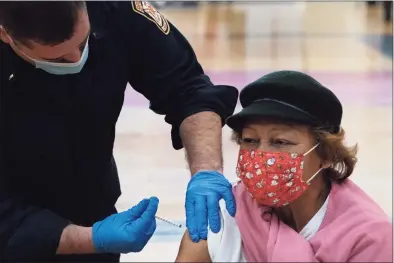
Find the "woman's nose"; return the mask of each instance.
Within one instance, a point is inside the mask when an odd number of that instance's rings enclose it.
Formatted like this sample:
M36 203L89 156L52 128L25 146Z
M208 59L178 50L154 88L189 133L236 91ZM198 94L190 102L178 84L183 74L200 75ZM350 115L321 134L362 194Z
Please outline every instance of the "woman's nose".
M264 151L268 151L272 150L272 148L269 142L267 141L261 141L258 146L258 150Z

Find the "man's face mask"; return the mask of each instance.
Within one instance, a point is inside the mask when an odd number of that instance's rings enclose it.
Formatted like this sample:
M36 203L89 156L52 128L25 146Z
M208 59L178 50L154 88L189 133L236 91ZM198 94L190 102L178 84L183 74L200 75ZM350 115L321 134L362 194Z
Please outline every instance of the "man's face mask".
M70 63L59 63L43 61L32 59L34 62L36 67L45 71L52 74L59 75L75 74L80 72L84 66L86 62L88 57L89 49L88 42L86 42L85 46L82 53L80 60L78 62Z
M34 59L24 53L18 48L17 47L13 41L13 46L17 48L19 52L34 62L36 68L42 69L43 70L51 74L58 75L60 75L75 74L80 72L84 66L87 60L89 52L89 45L88 47L89 38L88 38L85 45L84 49L83 49L81 57L79 61L72 63L60 63L45 61Z
M319 145L317 144L305 154L282 152L268 152L257 150L251 150L241 149L239 153L237 168L237 175L241 180L248 191L259 203L271 207L278 207L287 205L301 196L308 188L312 179L323 169L321 167L307 182L303 181L303 172L304 156L314 150Z

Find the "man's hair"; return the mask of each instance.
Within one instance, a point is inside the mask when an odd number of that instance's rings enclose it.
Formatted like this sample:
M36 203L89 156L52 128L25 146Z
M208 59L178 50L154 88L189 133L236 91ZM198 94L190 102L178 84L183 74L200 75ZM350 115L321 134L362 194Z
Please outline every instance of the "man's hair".
M43 45L56 45L68 40L73 36L76 25L78 21L79 11L87 7L84 1L0 1L0 24L13 39L15 41L28 45L31 40Z

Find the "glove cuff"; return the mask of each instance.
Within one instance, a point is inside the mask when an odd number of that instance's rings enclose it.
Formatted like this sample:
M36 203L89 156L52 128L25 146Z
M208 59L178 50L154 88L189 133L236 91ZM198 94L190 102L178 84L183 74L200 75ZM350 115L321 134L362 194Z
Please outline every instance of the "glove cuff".
M218 172L214 170L202 170L193 175L189 182L187 186L187 190L195 180L199 180L202 177L220 177L225 178L223 174Z
M94 223L92 227L92 239L93 245L97 253L108 253L108 251L106 251L104 242L103 241L100 237L99 232L102 225L102 221L100 221L95 223Z

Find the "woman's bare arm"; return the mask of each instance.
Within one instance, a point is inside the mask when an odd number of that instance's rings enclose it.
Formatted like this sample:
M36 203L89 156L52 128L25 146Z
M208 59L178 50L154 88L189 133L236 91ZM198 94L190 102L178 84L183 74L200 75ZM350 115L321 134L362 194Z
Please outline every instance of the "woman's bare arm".
M207 240L201 240L197 243L193 243L189 236L189 234L187 230L186 230L184 235L181 241L177 257L175 261L176 262L212 262L210 256L209 257L208 245Z

